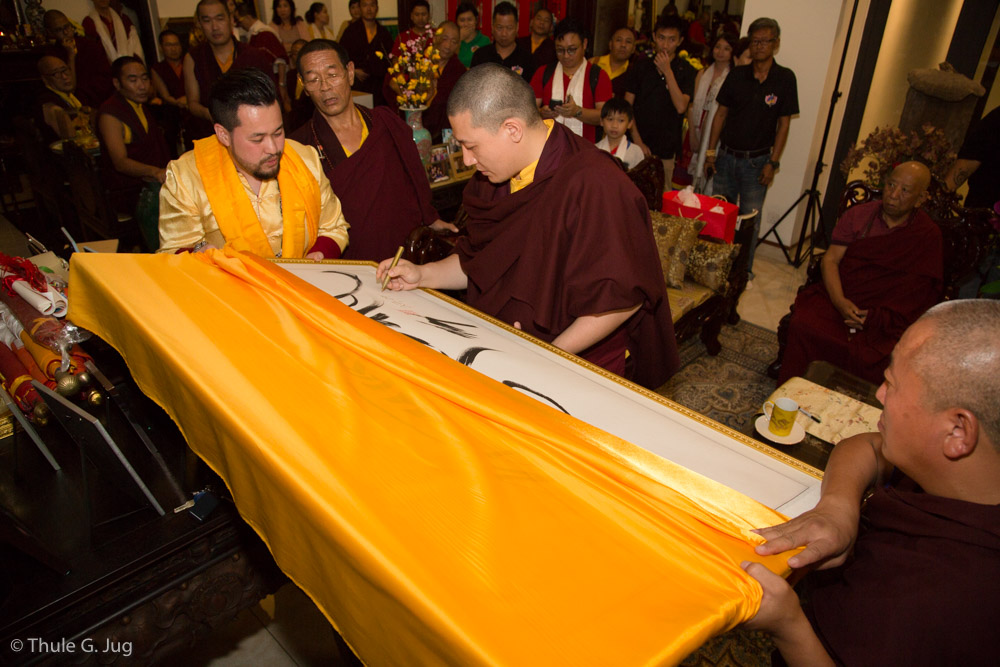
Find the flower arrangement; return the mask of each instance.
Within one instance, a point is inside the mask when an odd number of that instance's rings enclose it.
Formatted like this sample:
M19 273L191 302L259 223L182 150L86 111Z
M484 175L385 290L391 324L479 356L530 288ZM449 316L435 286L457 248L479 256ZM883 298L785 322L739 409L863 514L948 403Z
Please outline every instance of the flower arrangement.
M935 180L942 182L957 157L944 132L928 124L924 124L919 131L915 130L906 133L895 127L876 128L860 145L852 146L840 166L845 178L850 178L851 171L865 163L864 179L869 186L881 189L885 180L894 167L903 162L914 160L924 163L929 167Z
M427 26L422 34L399 45L399 54L393 60L388 70L391 79L398 87L396 101L401 109L416 109L424 106L429 102L437 76L436 66L441 57L434 43L435 33L433 27Z
M699 58L693 57L686 50L682 50L677 53L677 57L681 58L690 64L696 71L704 69L704 65Z

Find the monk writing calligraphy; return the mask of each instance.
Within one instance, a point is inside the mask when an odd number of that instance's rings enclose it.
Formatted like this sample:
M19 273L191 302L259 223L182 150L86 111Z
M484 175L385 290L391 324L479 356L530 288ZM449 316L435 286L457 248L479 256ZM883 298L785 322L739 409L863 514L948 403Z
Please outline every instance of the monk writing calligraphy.
M388 273L392 290L421 288L468 289L468 304L565 350L650 388L660 386L679 366L665 289L645 200L612 158L559 124L541 119L531 87L509 69L492 63L474 67L459 80L448 102L448 116L467 165L475 165L478 171L464 191L463 204L469 215L468 236L459 240L454 253L442 261L418 266L405 261L390 269L391 260L382 261L378 269L378 280Z

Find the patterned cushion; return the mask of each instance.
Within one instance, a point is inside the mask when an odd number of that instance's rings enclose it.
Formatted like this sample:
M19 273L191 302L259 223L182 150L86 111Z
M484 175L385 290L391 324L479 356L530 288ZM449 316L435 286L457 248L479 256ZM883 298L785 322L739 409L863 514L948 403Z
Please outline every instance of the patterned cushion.
M688 276L697 283L722 294L727 288L730 269L740 250L740 244L715 243L698 238L691 251L687 266Z
M661 265L667 285L678 289L682 287L684 276L691 251L697 239L697 235L705 225L705 221L689 219L666 215L655 211L651 211L653 233L658 248Z

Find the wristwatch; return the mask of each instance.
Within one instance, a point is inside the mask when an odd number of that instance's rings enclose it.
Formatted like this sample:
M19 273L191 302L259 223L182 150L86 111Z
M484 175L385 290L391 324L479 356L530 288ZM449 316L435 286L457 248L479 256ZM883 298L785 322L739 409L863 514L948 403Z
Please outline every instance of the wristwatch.
M578 109L578 110L574 115L575 118L580 118L582 115L583 109L582 107Z
M773 169L777 170L780 166L780 162L776 160L769 160L768 164L772 166Z

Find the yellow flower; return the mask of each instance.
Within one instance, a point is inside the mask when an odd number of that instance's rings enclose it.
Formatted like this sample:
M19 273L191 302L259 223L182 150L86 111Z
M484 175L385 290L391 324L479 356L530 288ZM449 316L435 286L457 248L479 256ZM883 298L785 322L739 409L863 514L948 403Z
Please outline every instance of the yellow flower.
M403 104L406 100L405 96L399 95L396 98L397 104Z
M376 50L375 55L379 58L383 58L384 56L383 52L377 51Z
M407 84L407 88L410 90L414 90L416 88L417 82L417 81L411 79Z

